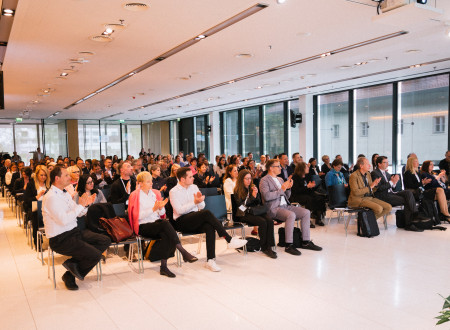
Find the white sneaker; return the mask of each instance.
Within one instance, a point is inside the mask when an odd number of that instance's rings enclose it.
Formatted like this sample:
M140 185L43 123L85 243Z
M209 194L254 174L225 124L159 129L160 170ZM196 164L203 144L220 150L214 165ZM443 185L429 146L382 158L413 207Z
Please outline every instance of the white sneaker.
M245 246L247 242L248 241L244 239L240 239L234 236L228 244L228 248L231 249L235 249Z
M221 270L221 268L216 264L214 259L209 259L205 264L205 268L206 268L214 272L220 272Z

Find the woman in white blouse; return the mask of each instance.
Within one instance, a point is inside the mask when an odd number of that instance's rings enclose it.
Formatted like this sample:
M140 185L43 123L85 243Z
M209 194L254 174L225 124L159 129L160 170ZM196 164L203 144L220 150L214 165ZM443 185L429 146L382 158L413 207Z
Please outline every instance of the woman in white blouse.
M236 165L234 164L230 164L232 165L227 166L224 177L224 182L223 187L226 203L227 211L230 212L232 211L231 196L233 193L238 175L238 170Z
M176 248L181 252L184 261L192 263L198 260L183 248L176 232L169 221L160 218L165 215L165 206L168 200L166 199L162 200L158 191L156 191L157 195L152 189L152 175L145 171L138 174L137 179L138 186L136 190L132 192L129 198L128 213L130 222L135 234L150 238L160 239L158 244L162 245L164 253L161 260L160 274L169 277L176 277L176 275L169 270L167 266L167 259L172 256Z
M65 187L65 190L70 194L72 198L74 198L77 192L76 189L80 175L80 170L78 166L71 166L67 168L68 173L69 173L71 178L71 182L69 185Z

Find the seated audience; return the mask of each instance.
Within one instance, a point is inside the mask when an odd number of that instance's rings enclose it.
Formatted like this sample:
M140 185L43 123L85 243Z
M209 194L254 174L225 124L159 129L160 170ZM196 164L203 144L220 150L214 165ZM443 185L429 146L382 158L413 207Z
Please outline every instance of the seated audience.
M113 183L115 176L116 172L112 166L113 163L111 158L109 157L107 157L104 161L104 171L103 169L104 178L105 182L109 185L110 185Z
M133 174L132 176L135 181L137 177L137 176L142 170L143 164L142 159L134 159L131 163L131 164L133 168Z
M266 161L266 157L263 153L260 157L260 163L257 164L257 168L261 173L265 171L266 171L266 165L265 167Z
M161 169L159 165L155 164L150 166L150 174L152 175L153 189L160 190L162 194L167 188L166 183L166 179L162 178L161 175Z
M215 175L217 175L220 180L222 179L225 173L227 165L226 162L226 158L224 157L219 157L218 162L217 160L217 165L214 165L214 171Z
M450 174L450 151L447 151L445 154L445 158L440 161L439 164L439 169L441 170L445 170L445 171L447 178L447 182L450 178L449 176Z
M206 163L202 163L197 166L198 172L194 176L194 184L199 188L207 188L216 187L218 186L214 184L215 176L211 176L207 175L207 173L208 167Z
M360 156L357 161L358 169L351 174L349 179L350 191L350 195L348 199L348 206L355 208L365 207L373 210L374 214L377 219L381 217L389 214L392 209L391 205L381 200L374 197L374 194L381 179L380 177L372 182L370 171L371 165L368 159Z
M133 169L130 162L126 161L121 163L118 169L120 176L119 180L114 181L111 187L111 191L110 195L109 200L112 204L118 204L123 203L127 204L129 196L136 188L136 181L130 177L133 173Z
M420 232L424 230L417 227L411 222L414 220L417 210L413 192L406 190L395 192L394 190L399 179L400 179L398 175L392 175L387 172L389 164L387 157L383 156L379 156L376 161L375 169L371 174L372 179L375 180L381 178L374 195L377 198L388 203L393 206L404 206L405 224L405 230Z
M332 168L332 167L330 163L330 157L327 155L323 155L322 158L323 163L321 167L321 171L325 176Z
M255 185L252 184L252 177L250 171L244 170L239 173L234 190L233 197L236 203L237 208L235 216L237 221L246 223L253 226L257 226L259 234L261 247L262 252L271 258L277 258L277 254L271 248L275 246L274 235L274 224L272 218L265 213L258 215L251 214L251 208L260 206L262 205L258 189Z
M33 240L36 247L36 237L37 231L44 223L40 223L36 212L32 212L32 203L35 201L41 201L44 195L50 187L50 177L47 168L43 165L38 165L36 168L35 177L30 179L26 189L23 196L24 204L23 202L24 209L27 213L27 218L31 219L33 232Z
M332 167L330 171L326 174L325 179L325 183L327 187L335 185L339 185L343 184L347 187L348 185L345 178L343 173L342 172L343 165L342 161L338 158L336 158L332 163L331 165Z
M290 165L289 167L289 160L287 154L283 153L279 155L279 160L281 168L280 174L278 176L284 180L282 181L287 181L293 175L294 171Z
M189 161L189 168L190 168L193 175L197 174L197 158L193 157L191 157Z
M268 216L274 219L285 222L285 241L286 243L285 252L295 255L301 255L301 252L296 249L293 245L293 232L296 219L301 219L302 240L302 248L318 251L323 249L315 244L310 240L310 211L303 208L290 205L289 200L293 183L292 179L285 182L277 176L281 173L281 167L278 160L274 159L268 161L266 165L268 174L260 180L260 190L263 202L268 205Z
M314 180L311 180L311 176L309 174L309 168L306 163L301 163L297 165L297 166L292 177L293 183L291 190L290 202L295 202L305 206L305 208L311 211L311 216L316 219L315 224L321 226L325 226L321 219L324 215L326 210L325 197L314 192L318 188Z
M164 179L170 177L170 168L167 159L163 159L163 160L159 162L160 168L161 168L161 172L160 176Z
M170 190L178 184L178 180L176 175L177 171L181 166L179 164L175 163L174 163L171 168L171 175L170 177L166 179L166 185L167 189L164 192L164 196L166 197L170 196L169 195Z
M51 173L51 181L52 185L48 193L43 197L42 211L46 235L49 240L49 244L52 250L63 255L72 257L62 264L67 270L62 277L67 289L72 290L79 290L74 278L76 278L82 281L92 268L101 260L102 252L108 248L111 242L109 237L86 230L80 231L77 225L77 218L85 209L88 205L92 204L95 196L90 196L84 195L80 197L78 206L73 200L70 195L64 192L64 188L70 184L71 179L66 169L56 166Z
M81 171L78 166L69 166L71 167L67 168L67 172L69 173L71 180L70 184L64 189L74 198L76 194L76 186L77 186Z
M376 153L372 155L372 171L374 171L377 167L377 160L379 156L380 155Z
M295 152L292 156L292 161L290 165L290 166L294 172L295 171L295 167L300 163L303 162L303 159L301 155L297 152Z
M28 184L32 174L32 171L30 167L25 167L22 169L22 173L21 178L17 179L14 184L13 192L16 197L19 194L23 194ZM17 197L18 200L23 200L23 195L19 196L21 197Z
M19 161L17 164L17 171L12 175L11 182L10 184L12 189L13 189L15 181L20 178L21 178L22 170L25 166L24 162L23 161Z
M216 272L222 269L215 263L215 250L216 232L228 242L228 248L235 249L241 247L248 242L236 237L232 237L227 233L219 220L217 220L211 212L207 210L203 210L205 206L204 199L206 198L199 191L197 186L193 184L193 176L190 168L182 167L177 172L178 184L170 192L170 201L173 208L173 218L175 222L175 226L178 231L191 232L206 233L207 260L205 267L210 270Z
M107 203L106 199L103 194L102 191L97 190L94 186L94 182L91 176L87 174L83 174L79 179L77 187L77 193L74 197L74 201L78 204L79 198L85 194L88 196L95 195L95 197L92 203L92 204L103 203ZM86 213L82 213L83 216Z
M5 183L9 190L12 191L13 187L12 182L13 175L18 172L18 167L16 163L11 163L10 166L5 175Z
M161 261L160 274L169 277L176 277L176 275L169 270L167 266L167 261L173 254L176 248L181 252L184 261L192 263L198 260L183 248L176 232L169 221L161 219L165 212L165 206L168 200L163 200L156 195L152 190L152 177L149 172L145 171L137 174L137 182L138 186L136 190L130 194L128 212L131 225L136 235L141 235L147 238L160 239L158 243L162 245L163 255Z
M224 178L224 182L223 187L226 203L227 211L230 212L232 211L231 196L233 194L238 174L237 166L232 164L227 166Z
M85 174L89 174L89 170L86 166L85 162L80 158L78 158L76 162L76 166L78 167L80 171L80 175Z
M421 174L422 178L428 178L432 180L429 183L424 186L425 191L426 190L434 188L443 188L446 196L446 199L449 200L450 198L450 190L448 190L446 185L447 179L445 170L441 170L439 174L435 176L432 172L434 167L434 163L432 161L428 160L423 162L421 169Z
M94 184L94 186L100 189L104 189L103 188L108 186L108 182L106 180L106 175L102 169L99 162L95 159L92 163L92 170L90 175L93 180ZM112 179L108 176L109 181L112 183Z
M310 174L313 175L317 175L321 176L323 174L319 169L318 165L317 164L317 160L314 158L310 158L308 162L310 169Z

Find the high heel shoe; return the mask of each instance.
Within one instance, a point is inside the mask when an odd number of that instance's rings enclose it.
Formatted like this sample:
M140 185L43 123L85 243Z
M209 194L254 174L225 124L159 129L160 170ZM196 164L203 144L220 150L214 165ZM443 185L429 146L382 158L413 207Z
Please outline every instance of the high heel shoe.
M188 257L184 257L183 255L183 261L186 262L192 263L198 261L198 258L191 255L188 259Z

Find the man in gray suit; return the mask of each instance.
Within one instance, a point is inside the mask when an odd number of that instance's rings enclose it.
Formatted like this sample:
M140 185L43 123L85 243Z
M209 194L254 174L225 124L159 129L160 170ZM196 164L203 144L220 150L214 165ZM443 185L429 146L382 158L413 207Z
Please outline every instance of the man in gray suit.
M280 161L271 158L266 164L267 175L262 178L259 185L261 194L264 204L268 205L269 210L267 214L274 219L285 222L285 241L286 243L285 252L295 255L301 255L301 252L296 249L293 245L293 232L296 219L301 219L302 240L302 248L319 251L323 249L315 244L310 240L310 211L303 208L290 205L289 200L293 183L292 178L284 182L282 178L277 177L281 171Z

